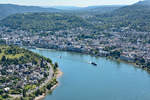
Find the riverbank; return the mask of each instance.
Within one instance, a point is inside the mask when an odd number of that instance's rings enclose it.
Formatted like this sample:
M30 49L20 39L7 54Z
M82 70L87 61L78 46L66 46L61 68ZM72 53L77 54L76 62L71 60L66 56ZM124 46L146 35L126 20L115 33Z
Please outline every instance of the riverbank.
M144 64L140 63L141 62L137 60L137 61L124 60L120 58L121 57L116 58L111 55L95 54L93 54L89 52L79 52L67 50L57 49L53 49L41 48L37 48L35 49L44 50L50 50L63 51L71 52L75 53L86 54L96 57L103 57L116 61L122 62L133 65L134 66L142 69L149 72L150 70L150 68ZM130 59L130 58L129 57L129 59ZM138 63L137 64L137 62L138 62Z
M57 80L58 82L58 80L63 74L63 72L59 69L57 69L56 73L55 71L55 76ZM45 93L44 93L41 95L35 98L34 100L43 100L44 99L48 92L48 91ZM59 84L59 81L57 84L52 87L51 88L49 91L53 91Z
M132 65L137 68L143 69L144 70L148 72L149 74L150 72L150 68L148 68L148 67L138 63L134 62L132 62L120 59L121 58L117 58L117 59L111 56L107 56L109 57L105 57L114 61L121 62Z

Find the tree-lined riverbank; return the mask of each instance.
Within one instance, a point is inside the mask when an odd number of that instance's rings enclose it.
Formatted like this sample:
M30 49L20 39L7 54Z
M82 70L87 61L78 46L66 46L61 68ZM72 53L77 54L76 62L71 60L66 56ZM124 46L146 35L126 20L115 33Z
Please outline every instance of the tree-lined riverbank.
M50 90L46 91L47 93L44 93L41 95L35 98L34 100L43 100L47 94L48 92L52 91L60 84L58 83L56 84L53 86L52 86ZM58 79L59 78L63 75L63 71L62 73L60 69L57 69L56 76L54 76Z

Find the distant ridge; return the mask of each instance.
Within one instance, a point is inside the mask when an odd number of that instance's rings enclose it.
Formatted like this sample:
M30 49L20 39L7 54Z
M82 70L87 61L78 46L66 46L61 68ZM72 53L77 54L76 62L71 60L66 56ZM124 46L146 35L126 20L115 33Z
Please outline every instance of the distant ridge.
M53 8L44 8L36 6L23 6L11 4L0 4L0 19L4 18L10 15L18 13L33 12L59 12L60 10Z
M139 5L150 5L150 0L142 0L144 1L140 1L135 4Z
M83 8L85 7L81 7L71 6L54 6L50 7L53 8L63 10L78 10Z
M82 11L90 12L99 13L105 13L113 11L126 5L104 5L102 6L91 6L80 9Z
M125 6L126 5L102 5L100 6L90 6L84 7L70 6L54 6L50 7L53 8L63 10L76 10L80 11L78 10L85 11L98 9L96 10L102 10L103 9L104 11L104 8L111 10L110 8L114 9L117 8Z

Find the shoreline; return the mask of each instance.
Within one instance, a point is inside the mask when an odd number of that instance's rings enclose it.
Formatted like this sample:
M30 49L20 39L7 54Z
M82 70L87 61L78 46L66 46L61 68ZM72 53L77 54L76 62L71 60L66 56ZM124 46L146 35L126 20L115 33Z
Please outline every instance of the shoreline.
M117 59L111 56L101 56L95 55L88 53L79 52L66 50L53 49L41 48L37 48L39 47L35 48L35 49L40 50L50 50L63 51L74 53L84 54L82 55L86 54L91 56L98 57L106 58L107 60L107 58L111 60L118 61L129 64L135 67L140 68L143 70L148 71L146 72L150 72L150 69L147 67L143 67L143 65L141 64L137 64L133 62L126 61L119 58Z
M63 72L58 68L56 72L56 76L55 76L57 80L63 75ZM34 100L43 100L47 95L47 93L44 93L44 94L37 97L36 96ZM57 84L52 87L51 88L49 91L53 91L59 84L59 81Z

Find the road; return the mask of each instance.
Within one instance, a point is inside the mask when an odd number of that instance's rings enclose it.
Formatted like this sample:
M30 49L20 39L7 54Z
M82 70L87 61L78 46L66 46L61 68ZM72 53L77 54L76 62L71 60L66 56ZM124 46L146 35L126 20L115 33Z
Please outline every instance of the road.
M54 72L52 67L50 63L48 63L48 66L50 66L49 75L45 81L38 87L37 86L34 90L28 91L27 95L28 94L30 94L36 91L46 85L53 77Z

